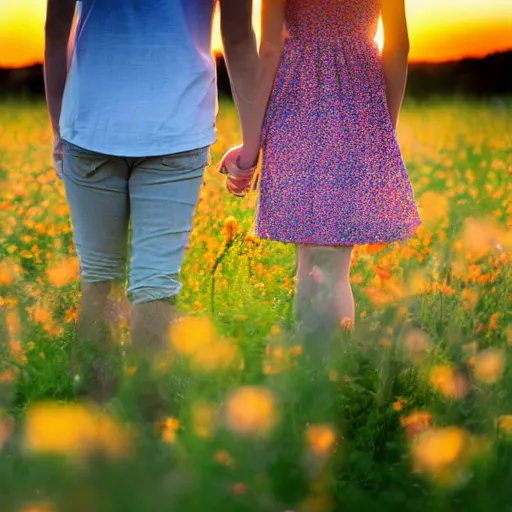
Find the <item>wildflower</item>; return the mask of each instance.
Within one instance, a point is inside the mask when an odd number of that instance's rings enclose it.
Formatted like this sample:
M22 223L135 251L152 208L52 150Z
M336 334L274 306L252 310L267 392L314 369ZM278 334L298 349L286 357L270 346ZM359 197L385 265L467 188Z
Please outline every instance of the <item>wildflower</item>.
M329 425L318 424L308 426L305 435L307 444L312 453L317 456L323 457L329 454L332 450L336 441L336 435L334 429Z
M174 443L176 438L176 433L180 427L180 422L175 418L169 417L157 423L157 429L160 433L162 439L165 443L170 444Z
M408 438L412 439L416 437L421 433L431 427L431 416L428 412L422 411L416 411L409 415L400 419L401 426L405 428Z
M235 467L235 463L233 459L230 455L226 450L218 450L214 455L214 460L219 464L225 466L229 468L233 468Z
M492 348L482 352L476 356L474 368L474 374L476 379L486 384L494 384L500 379L504 369L505 361L504 351L500 349L492 349Z
M501 415L498 419L498 428L503 432L508 434L512 434L512 414L507 414L509 415Z
M393 403L393 410L397 411L398 412L402 410L405 402L404 399L400 398Z
M502 315L500 312L495 312L497 313L492 314L490 319L489 322L489 326L488 326L490 330L494 330L498 328L498 322Z
M95 407L75 404L41 403L32 407L27 413L23 441L24 447L28 452L36 454L59 454L75 459L80 459L91 453L99 452L110 457L120 457L125 455L130 446L130 432L107 415Z
M438 366L433 369L430 375L430 381L435 389L447 397L452 398L461 399L467 394L468 386L466 381L463 376L454 372L453 368L447 365Z
M232 242L235 237L239 232L239 226L237 221L235 217L230 216L225 219L223 234L224 242L228 243Z
M52 286L61 287L77 280L79 267L77 258L69 258L58 262L53 266L47 270L46 274L49 282Z
M276 402L273 394L267 388L246 386L238 389L228 398L224 414L226 426L232 431L242 436L265 436L269 434L275 426L277 419Z
M432 429L421 434L415 441L412 447L412 452L414 467L414 471L429 473L432 477L438 471L447 469L454 464L461 455L463 450L466 436L465 432L461 429L456 427L446 427L448 428Z
M17 512L56 512L56 509L53 503L49 501L42 502L38 502L28 503L22 506Z

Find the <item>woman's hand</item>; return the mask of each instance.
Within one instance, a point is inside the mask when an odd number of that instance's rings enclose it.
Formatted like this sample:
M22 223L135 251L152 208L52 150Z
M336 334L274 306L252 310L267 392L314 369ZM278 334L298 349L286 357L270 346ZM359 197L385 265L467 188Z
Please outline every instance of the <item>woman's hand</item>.
M247 155L243 161L243 154L243 146L239 146L229 149L221 160L219 167L219 173L227 175L226 182L226 187L231 194L242 197L249 191L256 170L257 162L257 158L248 160ZM251 162L248 167L244 167L247 161Z

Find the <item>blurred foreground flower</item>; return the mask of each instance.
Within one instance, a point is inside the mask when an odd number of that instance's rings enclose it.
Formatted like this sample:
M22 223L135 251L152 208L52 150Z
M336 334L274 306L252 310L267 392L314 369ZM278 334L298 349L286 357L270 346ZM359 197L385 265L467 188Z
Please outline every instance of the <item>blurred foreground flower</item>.
M240 231L237 219L232 216L226 218L224 225L223 234L224 241L229 244L235 237Z
M430 413L423 411L415 411L408 416L402 417L400 421L401 426L405 428L407 435L409 439L413 439L423 432L431 427L431 417Z
M115 458L125 456L130 447L131 435L129 430L101 411L91 406L76 404L43 403L34 406L27 412L23 441L24 447L29 453L38 454L58 454L68 456L74 459L79 459L91 454L98 453Z
M498 418L498 426L499 430L509 435L512 435L512 414L508 414L510 415L503 415Z
M446 428L431 429L424 432L413 441L412 448L413 467L415 472L424 474L441 485L456 484L467 475L467 467L478 456L486 452L490 446L488 440L478 439L459 427L444 427Z
M236 365L240 367L242 364L241 356L238 348L234 342L224 338L216 331L215 327L208 317L184 317L175 321L171 326L169 334L170 343L177 353L190 358L193 367L198 370L205 372L211 372L216 370L230 368Z
M224 415L226 426L232 431L242 436L255 436L257 437L269 435L276 423L277 419L276 401L274 395L267 389L263 387L256 387L246 386L238 389L231 394L226 403Z
M50 284L57 287L61 287L78 280L79 263L77 257L74 258L62 259L49 268L46 273Z
M163 441L168 444L172 444L176 439L176 433L180 427L180 422L176 418L168 417L163 420L157 424L157 430L160 434Z
M499 224L495 219L491 218L478 219L470 218L465 221L462 237L462 243L468 259L474 261L478 260L492 251L506 249L512 246L511 233L507 233Z
M461 399L468 393L468 385L466 379L460 374L455 372L451 366L447 365L434 367L430 374L430 381L434 388L445 396L450 398Z
M312 425L308 426L305 435L307 444L310 450L315 456L323 458L329 455L333 450L336 439L336 434L333 428L329 425L317 424L319 425Z
M415 471L422 472L433 473L445 469L457 461L462 452L464 445L466 433L462 429L455 427L446 427L448 428L432 429L421 434L415 441L412 448L412 452Z
M49 501L39 502L29 503L22 506L17 512L56 512L56 509L53 503Z
M482 352L475 357L474 368L474 374L476 379L486 384L495 384L501 377L504 369L505 361L505 355L503 350L497 349L489 349Z

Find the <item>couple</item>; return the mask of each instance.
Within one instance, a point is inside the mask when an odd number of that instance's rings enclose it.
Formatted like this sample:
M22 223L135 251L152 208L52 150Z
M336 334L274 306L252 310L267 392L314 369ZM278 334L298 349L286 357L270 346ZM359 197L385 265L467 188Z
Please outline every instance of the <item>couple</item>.
M211 32L215 0L83 0L78 3L78 22L69 72L66 59L76 0L48 0L46 28L45 75L48 106L53 129L56 167L61 169L71 214L82 279L79 331L82 339L96 346L101 355L113 346L105 316L112 285L124 280L126 259L130 252L128 296L133 305L131 331L133 352L145 359L163 345L180 285L178 278L211 145L215 140L216 91L214 62L211 56ZM403 0L262 0L262 41L258 52L252 25L252 0L219 0L225 58L241 125L244 144L227 152L220 164L229 192L243 197L250 186L261 149L263 159L257 227L259 237L297 244L297 315L305 332L314 331L317 320L334 325L354 320L354 304L349 279L351 251L355 244L390 242L412 236L419 223L416 205L395 135L407 74L408 38ZM381 56L373 39L381 15L386 42ZM311 300L325 287L329 289L321 306Z

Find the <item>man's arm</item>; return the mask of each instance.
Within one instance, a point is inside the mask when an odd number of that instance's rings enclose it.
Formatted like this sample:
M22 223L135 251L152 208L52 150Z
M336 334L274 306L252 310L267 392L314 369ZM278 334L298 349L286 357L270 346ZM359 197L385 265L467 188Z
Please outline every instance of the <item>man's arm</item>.
M44 72L46 97L54 138L60 138L59 127L59 120L62 104L62 100L67 74L67 50L75 9L75 0L47 0L47 8L45 30Z
M221 16L221 29L225 59L231 83L234 99L238 109L243 139L251 138L251 110L256 99L259 64L258 52L256 39L252 24L252 0L220 0Z

